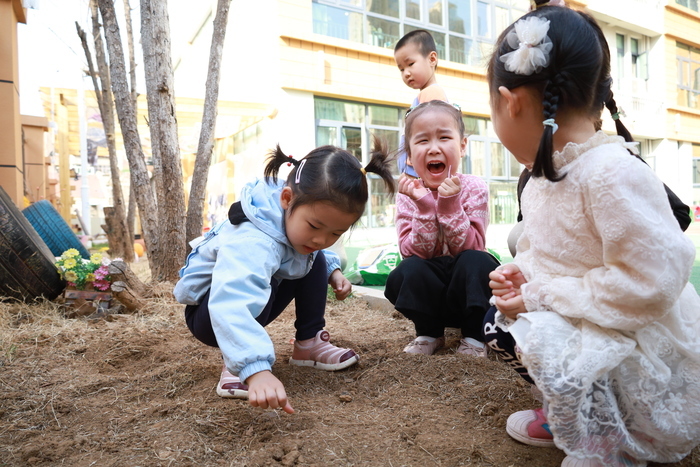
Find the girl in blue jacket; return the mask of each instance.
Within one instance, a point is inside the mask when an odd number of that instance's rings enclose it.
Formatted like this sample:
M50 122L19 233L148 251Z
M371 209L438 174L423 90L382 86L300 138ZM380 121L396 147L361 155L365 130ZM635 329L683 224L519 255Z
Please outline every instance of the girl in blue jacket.
M332 146L319 147L300 160L285 155L279 147L270 153L263 180L257 180L244 186L239 200L230 207L229 220L219 223L194 245L174 290L175 299L186 305L185 314L187 325L195 337L204 343L222 349L224 366L216 393L223 397L247 398L252 406L264 408L280 408L293 414L283 384L270 372L275 358L273 345L264 327L278 317L294 298L296 311L296 338L290 363L330 371L344 369L356 363L360 357L352 350L330 345L324 319L327 285L331 285L338 300L346 299L351 290L351 283L342 275L338 255L326 249L357 222L364 211L368 195L367 172L373 172L383 179L390 193L394 193L394 182L390 169L388 151L377 141L370 162L365 168L349 151ZM277 176L283 164L294 164L286 182L278 181Z

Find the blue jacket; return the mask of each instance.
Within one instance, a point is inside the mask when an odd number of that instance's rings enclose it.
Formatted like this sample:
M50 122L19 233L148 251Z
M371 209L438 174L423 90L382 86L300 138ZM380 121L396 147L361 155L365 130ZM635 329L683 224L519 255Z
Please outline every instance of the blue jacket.
M180 278L174 289L175 298L182 304L197 305L210 288L209 307L211 322L227 368L244 382L250 375L266 370L270 370L275 358L273 345L266 331L255 319L262 311L268 302L271 294L271 279L285 280L298 279L308 274L317 254L303 255L295 251L287 239L284 226L284 211L280 203L280 195L285 183L281 180L275 185L268 184L263 179L245 185L241 195L241 206L249 222L234 225L228 220L221 222L211 229L193 248L179 274ZM325 249L328 275L340 267L339 257L333 252Z

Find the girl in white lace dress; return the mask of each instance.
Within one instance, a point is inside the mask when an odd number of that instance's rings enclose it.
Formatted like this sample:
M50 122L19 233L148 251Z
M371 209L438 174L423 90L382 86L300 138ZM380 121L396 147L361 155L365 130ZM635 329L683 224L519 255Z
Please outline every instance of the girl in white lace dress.
M609 47L595 19L569 8L545 7L529 13L505 30L499 39L488 70L494 128L504 145L533 173L522 195L523 227L514 262L499 267L490 276L499 327L508 330L520 349L519 358L544 398L544 411L525 411L510 415L507 432L520 441L539 446L555 445L567 454L561 466L645 465L649 462L678 462L700 443L700 298L688 280L696 250L674 218L662 183L648 166L629 155L635 148L616 111L611 88ZM595 130L605 102L612 111L620 136L610 136Z

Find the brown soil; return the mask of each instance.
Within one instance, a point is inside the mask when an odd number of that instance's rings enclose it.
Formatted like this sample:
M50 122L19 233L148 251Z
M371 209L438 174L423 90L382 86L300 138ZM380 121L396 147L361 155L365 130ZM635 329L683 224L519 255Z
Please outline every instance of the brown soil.
M359 297L329 304L326 323L335 344L352 347L362 355L358 366L334 373L289 365L294 314L290 308L268 328L279 358L272 370L285 385L296 414L253 408L244 401L220 399L214 391L222 361L219 352L194 340L184 324L181 305L163 299L151 303L149 311L133 315L111 315L108 319L66 318L55 304L0 304L0 465L141 466L259 466L328 465L409 466L559 466L565 454L557 449L535 448L513 441L505 432L505 421L511 412L536 407L527 384L495 357L480 359L454 354L459 336L448 333L448 347L432 357L408 356L401 349L412 337L412 323L393 314L371 309ZM680 463L676 466L700 465L700 447Z

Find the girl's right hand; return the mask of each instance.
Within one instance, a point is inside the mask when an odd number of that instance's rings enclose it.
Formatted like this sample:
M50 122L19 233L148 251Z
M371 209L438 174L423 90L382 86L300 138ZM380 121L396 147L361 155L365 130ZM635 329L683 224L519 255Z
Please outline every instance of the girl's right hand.
M398 184L398 189L399 193L403 194L415 201L421 198L427 194L428 190L424 187L419 179L409 178L403 174L399 177Z
M508 299L520 295L520 289L523 284L527 282L518 266L512 263L508 263L497 268L489 274L489 287L492 289L493 295L502 299Z
M286 412L290 414L294 413L294 410L287 400L286 392L282 383L269 371L266 370L254 374L248 377L245 382L248 386L248 399L251 406L265 409L270 408L281 408Z

